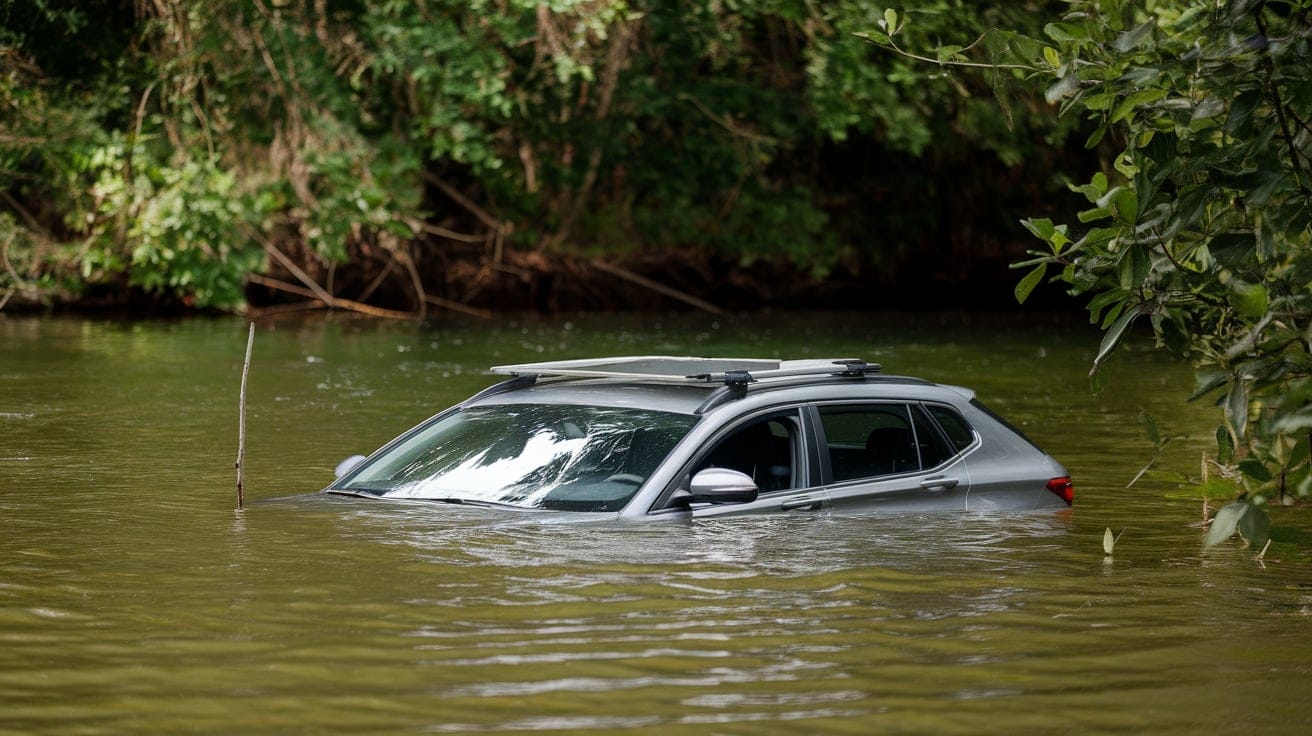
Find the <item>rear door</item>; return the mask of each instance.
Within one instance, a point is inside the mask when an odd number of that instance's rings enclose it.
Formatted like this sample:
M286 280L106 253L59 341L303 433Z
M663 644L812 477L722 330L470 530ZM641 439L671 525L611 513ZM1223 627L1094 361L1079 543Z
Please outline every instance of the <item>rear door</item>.
M818 464L830 505L836 510L875 510L898 512L965 510L970 481L963 454L931 417L925 407L916 402L881 402L873 403L822 404L815 407L811 416L815 429Z

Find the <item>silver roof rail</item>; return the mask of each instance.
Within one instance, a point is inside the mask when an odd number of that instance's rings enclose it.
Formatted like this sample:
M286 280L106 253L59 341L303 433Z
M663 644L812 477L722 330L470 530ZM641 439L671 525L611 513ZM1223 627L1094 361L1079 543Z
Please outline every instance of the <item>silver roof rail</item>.
M622 356L607 358L555 361L495 366L490 369L493 373L505 375L574 378L621 378L652 381L688 381L723 384L743 391L748 383L769 378L831 375L830 376L861 377L882 371L880 364L851 358L790 360L656 356Z

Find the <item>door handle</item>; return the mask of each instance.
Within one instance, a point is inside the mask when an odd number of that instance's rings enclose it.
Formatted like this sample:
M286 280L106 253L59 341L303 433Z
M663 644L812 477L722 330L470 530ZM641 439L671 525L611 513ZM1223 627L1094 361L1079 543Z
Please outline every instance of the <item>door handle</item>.
M959 483L959 479L939 476L922 479L919 485L924 490L934 492L942 492L956 487Z
M780 505L780 509L785 511L796 510L806 510L811 511L818 510L822 504L822 499L810 497L802 497L782 501Z

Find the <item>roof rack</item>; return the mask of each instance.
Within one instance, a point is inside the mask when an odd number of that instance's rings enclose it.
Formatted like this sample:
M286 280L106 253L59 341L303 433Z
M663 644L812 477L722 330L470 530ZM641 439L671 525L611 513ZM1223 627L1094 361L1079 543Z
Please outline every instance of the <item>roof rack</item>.
M881 365L853 358L790 360L684 357L666 356L623 356L607 358L555 361L497 366L490 369L493 373L516 376L583 378L620 378L669 381L676 380L724 384L732 389L744 390L749 383L768 378L830 375L849 377L861 377L881 371Z

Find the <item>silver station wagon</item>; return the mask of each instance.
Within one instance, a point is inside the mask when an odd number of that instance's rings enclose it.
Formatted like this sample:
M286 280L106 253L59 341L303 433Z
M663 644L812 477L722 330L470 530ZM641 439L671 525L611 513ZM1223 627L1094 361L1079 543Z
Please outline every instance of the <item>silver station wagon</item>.
M844 512L1007 511L1070 507L1075 493L1067 469L976 400L972 390L882 373L879 365L852 359L769 360L641 356L495 366L491 372L512 377L421 423L366 458L358 455L343 461L326 493L531 510L585 512L629 519L667 519L751 513Z

